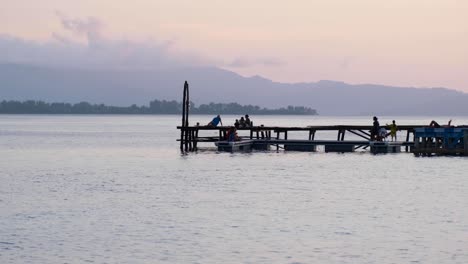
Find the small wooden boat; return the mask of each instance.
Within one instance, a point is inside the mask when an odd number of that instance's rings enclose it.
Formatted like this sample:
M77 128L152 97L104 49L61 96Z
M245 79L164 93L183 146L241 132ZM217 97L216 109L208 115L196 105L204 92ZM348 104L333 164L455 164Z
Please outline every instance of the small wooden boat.
M218 148L219 151L226 151L230 152L235 151L249 151L251 150L254 143L254 140L242 140L240 141L221 141L215 142L215 144Z

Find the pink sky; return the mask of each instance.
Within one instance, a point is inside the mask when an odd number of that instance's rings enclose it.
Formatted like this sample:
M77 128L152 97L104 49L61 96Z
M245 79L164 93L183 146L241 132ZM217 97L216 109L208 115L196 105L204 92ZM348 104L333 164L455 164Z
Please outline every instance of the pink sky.
M159 43L170 43L173 56L194 56L201 64L219 66L246 76L259 75L276 81L289 82L317 81L323 79L343 81L351 83L371 83L404 86L431 87L447 87L468 92L468 0L352 0L299 0L291 1L241 0L230 2L219 0L173 0L169 1L147 0L120 1L114 0L44 0L39 1L17 0L3 2L0 11L0 34L43 43L57 41L57 36L86 43L86 36L69 35L60 21L61 17L86 20L90 16L103 24L99 34L108 39L125 39L136 42L155 41Z

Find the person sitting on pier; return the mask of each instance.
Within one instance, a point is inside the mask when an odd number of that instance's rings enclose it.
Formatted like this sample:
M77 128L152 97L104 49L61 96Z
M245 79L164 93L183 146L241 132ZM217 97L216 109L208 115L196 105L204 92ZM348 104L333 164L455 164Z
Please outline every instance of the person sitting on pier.
M237 130L240 126L239 120L237 119L236 118L235 123L234 125Z
M227 136L227 141L231 142L235 141L239 141L240 140L237 133L237 129L235 127L231 127L228 131Z
M382 126L379 130L379 132L377 140L380 141L386 141L387 134L387 130L383 127Z
M251 127L252 125L252 123L249 117L250 116L246 114L245 117L245 126L247 127Z
M451 124L452 120L449 120L447 125L441 125L436 122L437 121L432 120L430 124L429 123L429 127L437 128L446 127L444 128L452 127Z
M222 121L220 115L217 115L217 116L213 118L213 120L208 123L208 126L213 127L217 127L219 123L220 124L222 125Z
M375 115L373 118L373 126L370 132L371 132L371 140L378 140L379 133L380 127L380 123L379 125L378 119Z
M239 123L239 127L241 128L245 128L246 126L245 120L244 117L241 117Z

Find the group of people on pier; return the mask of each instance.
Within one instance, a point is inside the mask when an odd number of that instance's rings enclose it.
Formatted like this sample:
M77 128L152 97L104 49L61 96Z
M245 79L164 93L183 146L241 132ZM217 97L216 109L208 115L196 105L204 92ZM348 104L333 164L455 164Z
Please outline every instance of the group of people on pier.
M240 119L236 119L235 122L234 127L237 129L242 128L246 128L253 127L253 123L250 119L249 115L247 113L244 118L244 116L243 115ZM207 125L208 126L212 127L216 127L220 124L223 125L222 122L220 115L218 115L212 119Z
M245 117L246 118L242 117L239 119L241 120L237 119L235 121L235 125L234 123L235 128L246 128L251 127L253 126L253 122L250 120L249 115L246 114Z
M386 128L380 126L378 119L375 115L373 118L373 125L371 131L371 140L376 141L383 141L389 136L391 136L391 141L396 141L397 139L397 135L398 127L395 120L394 119L390 125L386 124L386 127L390 128L390 132L388 132Z
M385 141L388 136L390 136L392 141L397 141L397 131L399 130L395 120L393 120L391 124L387 124L381 127L377 117L375 115L373 118L373 125L370 131L370 141ZM239 140L237 133L237 129L242 128L246 128L253 127L253 123L250 119L249 115L247 114L241 118L235 120L235 125L227 131L226 140L231 141L235 141ZM206 125L212 127L216 127L220 124L223 125L220 115L217 115ZM449 120L447 125L441 125L433 120L429 123L429 127L437 128L448 127L452 127L451 124L452 120ZM386 128L390 129L389 133Z
M383 141L389 136L391 136L391 141L396 141L397 139L397 135L398 127L394 119L391 125L386 124L386 126L390 129L389 133L385 127L381 127L379 123L378 119L375 115L373 118L373 125L371 131L371 140L376 141ZM452 121L453 120L448 121L447 125L441 125L437 122L433 120L429 123L429 127L434 128L445 128L454 127L451 125Z
M236 119L233 127L230 127L226 134L226 138L224 138L228 141L239 141L240 139L237 133L237 129L241 128L245 128L252 127L253 123L250 119L249 115L247 114L246 114L244 119L244 116L239 119ZM223 125L222 122L220 115L218 115L212 119L207 125L207 126L212 127L216 127L220 124Z

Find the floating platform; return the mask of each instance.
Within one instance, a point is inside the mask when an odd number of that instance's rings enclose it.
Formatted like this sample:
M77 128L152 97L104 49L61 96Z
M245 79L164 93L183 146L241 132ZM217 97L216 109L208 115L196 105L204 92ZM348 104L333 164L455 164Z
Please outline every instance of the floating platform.
M393 142L383 141L385 142L377 141L371 141L370 144L370 151L375 154L382 153L400 153L401 151L401 147L403 146L402 142Z
M317 146L324 146L325 152L339 152L337 153L353 152L360 148L364 149L370 147L372 153L396 153L401 152L401 147L412 146L404 142L385 142L363 141L344 141L322 140L306 140L262 139L254 139L250 140L245 140L228 142L230 141L219 141L215 143L219 151L226 151L231 152L240 151L263 150L268 150L272 147L279 149L280 145L286 151L292 151L315 152L317 151Z
M336 152L341 153L350 152L354 152L356 149L355 145L349 144L327 144L329 145L325 145L325 152Z

